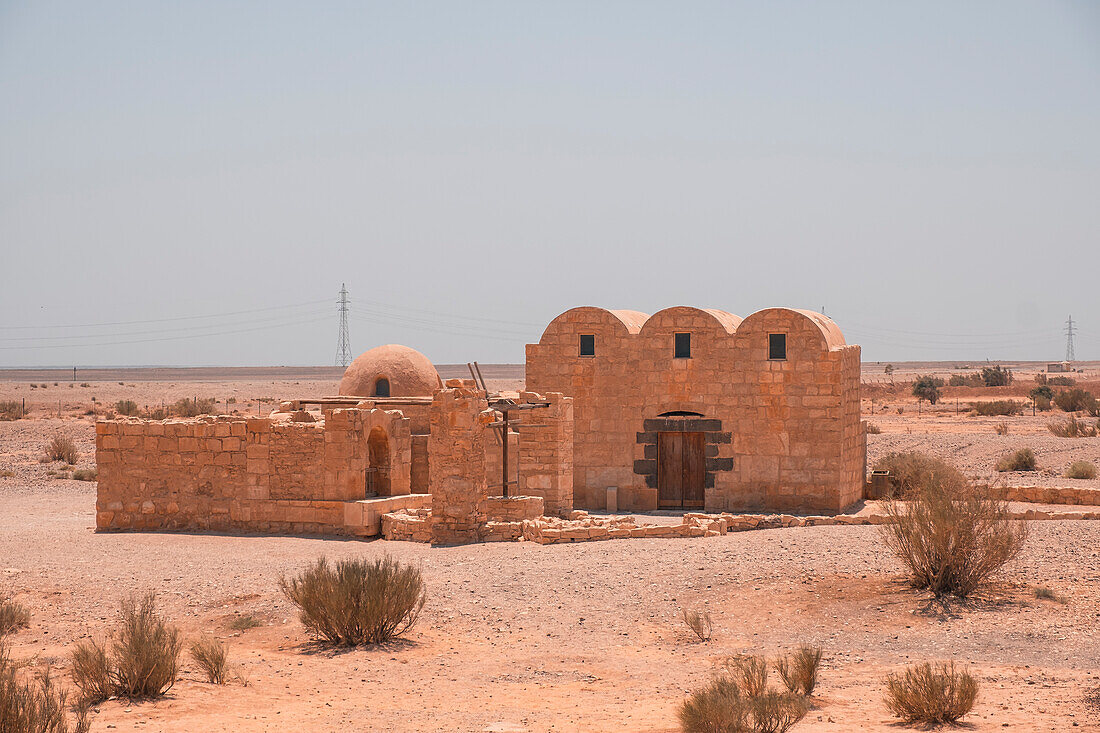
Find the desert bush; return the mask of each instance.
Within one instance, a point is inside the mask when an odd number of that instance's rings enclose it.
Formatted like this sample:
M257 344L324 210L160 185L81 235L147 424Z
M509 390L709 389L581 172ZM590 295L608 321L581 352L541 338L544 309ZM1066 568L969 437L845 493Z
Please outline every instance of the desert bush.
M891 713L906 722L933 725L956 722L971 710L976 699L978 686L976 680L965 670L956 670L953 662L934 665L926 663L908 667L902 677L892 673L886 677L887 690L885 697L886 706Z
M916 487L924 485L937 476L955 483L965 483L965 478L955 467L939 458L923 453L915 452L896 452L885 455L874 464L874 470L889 471L901 495L907 494Z
M63 461L71 465L75 465L79 459L79 454L74 443L70 438L60 435L55 435L47 445L44 450L44 457L51 461Z
M227 664L228 650L225 644L213 637L206 637L190 644L190 653L193 659L203 672L210 683L221 685L225 684L228 678L228 668Z
M747 730L748 714L747 706L736 683L727 676L718 676L707 685L691 694L681 705L679 711L679 719L683 733L742 733Z
M1034 471L1037 467L1037 461L1034 452L1029 448L1022 448L1014 453L1003 457L996 463L996 470L999 472L1022 471Z
M1063 412L1073 412L1091 410L1095 410L1097 403L1096 398L1089 392L1080 388L1075 388L1061 391L1054 397L1054 402Z
M920 376L914 381L911 393L919 399L928 400L933 406L939 401L940 395L939 389L945 384L942 379L930 375L928 376Z
M83 481L93 481L97 480L97 469L78 469L73 472L72 477L74 480Z
M0 642L0 731L10 733L86 733L90 725L87 707L80 706L71 725L66 712L68 705L67 693L55 684L48 667L37 679L29 681L18 674L19 665L12 660L6 647Z
M1057 376L1055 377L1048 377L1045 383L1055 386L1073 386L1076 384L1076 380L1070 377L1062 376Z
M137 416L140 411L136 401L125 399L115 403L114 408L118 414L125 416Z
M883 433L880 427L873 423L868 422L866 425L866 434L873 434L877 435Z
M682 614L685 623L696 636L701 641L705 642L710 640L712 632L713 626L711 615L707 610L702 611L683 609Z
M1010 416L1022 413L1024 406L1023 404L1012 400L997 400L995 401L988 401L971 403L970 407L973 412L980 416Z
M1100 422L1095 426L1091 426L1085 421L1077 419L1073 417L1069 417L1064 421L1055 421L1048 423L1047 428L1053 434L1059 437L1073 438L1082 437L1096 437L1100 431Z
M916 588L929 590L937 596L950 595L966 597L1017 556L1023 548L1027 534L1026 524L1012 519L1007 502L991 498L977 489L959 471L942 471L925 472L909 485L905 502L891 497L882 504L889 521L879 527L884 543L902 563L908 572L910 584Z
M331 644L352 645L382 643L405 633L416 623L426 599L421 571L415 566L402 564L387 556L373 561L360 559L339 561L331 567L323 557L295 577L280 579L280 585L286 597L299 608L301 621L309 629Z
M184 417L194 417L206 414L213 414L215 411L215 401L213 398L193 399L188 399L184 398L172 404L169 412L174 415Z
M1054 393L1051 387L1044 383L1030 390L1028 396L1033 400L1040 398L1044 398L1049 401L1053 399Z
M147 409L143 412L142 416L147 419L156 420L162 420L168 418L168 412L166 408L160 407L151 409Z
M9 596L0 593L0 640L6 635L29 625L30 615L29 611L22 605Z
M1009 432L1009 427L1006 422L1002 421L994 425L993 428L994 432L998 435L1007 435Z
M263 621L251 614L246 614L235 618L228 624L230 629L241 631L252 629L263 625Z
M12 421L20 419L23 415L22 403L17 400L8 400L4 401L0 401L0 421Z
M792 727L805 716L809 706L805 698L798 694L769 691L749 700L749 713L752 724L751 730L755 733L783 733Z
M725 667L729 675L736 683L745 696L752 698L763 694L767 688L768 666L766 661L763 657L755 655L739 655L725 660Z
M1041 396L1033 398L1033 402L1036 408L1040 411L1048 411L1052 409L1052 404L1051 399Z
M987 387L1008 386L1013 380L1012 372L1008 369L997 365L992 367L983 367L981 370L981 378L983 383Z
M1095 465L1086 461L1074 461L1067 469L1065 473L1065 478L1078 479L1084 479L1088 480L1096 478L1097 472Z
M103 646L94 641L79 644L72 653L73 679L86 703L94 703L114 695L136 698L159 697L174 685L178 672L178 662L182 644L178 629L166 623L155 609L155 595L150 593L139 602L132 598L123 601L120 610L120 625L115 634L109 655Z
M1067 599L1059 595L1049 588L1040 586L1035 588L1033 594L1035 598L1043 600L1051 600L1060 603L1066 603Z
M775 664L776 670L789 692L805 695L810 695L816 686L817 672L822 656L821 648L801 646L797 651L779 658Z

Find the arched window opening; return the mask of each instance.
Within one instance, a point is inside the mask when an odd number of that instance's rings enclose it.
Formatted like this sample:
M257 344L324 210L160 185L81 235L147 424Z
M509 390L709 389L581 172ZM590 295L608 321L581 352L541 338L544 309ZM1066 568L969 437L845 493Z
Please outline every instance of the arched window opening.
M374 386L374 396L379 397L390 397L390 384L387 378L383 376L377 379Z
M390 492L390 462L388 437L384 429L376 426L370 431L367 442L368 454L367 482L366 491L367 496L377 495L388 496Z

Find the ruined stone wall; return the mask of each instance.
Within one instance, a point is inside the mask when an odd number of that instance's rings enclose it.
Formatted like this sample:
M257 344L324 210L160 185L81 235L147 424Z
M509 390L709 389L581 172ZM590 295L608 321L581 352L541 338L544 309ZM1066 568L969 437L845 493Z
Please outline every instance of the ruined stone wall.
M488 496L485 466L485 445L486 431L481 414L488 406L483 392L459 380L447 380L447 387L435 393L430 413L431 437L428 445L432 500L431 535L433 544L449 545L479 542L482 526L487 521L483 502Z
M574 308L550 323L539 343L527 346L527 388L534 391L559 391L574 398L574 503L582 508L604 508L607 487L615 486L619 510L648 510L657 506L657 432L663 429L662 412L699 413L706 436L706 510L837 511L859 499L862 491L865 442L859 416L859 347L845 345L835 325L817 314L780 308L761 311L742 321L729 313L677 306L640 321L596 308ZM787 359L768 359L768 333L787 334ZM691 358L675 357L675 333L691 333ZM579 355L580 334L595 336L595 356Z
M518 494L542 498L547 515L566 516L573 508L573 451L574 433L573 400L558 393L550 393L544 396L525 391L521 396L521 402L549 402L549 407L522 411L524 426L520 428Z

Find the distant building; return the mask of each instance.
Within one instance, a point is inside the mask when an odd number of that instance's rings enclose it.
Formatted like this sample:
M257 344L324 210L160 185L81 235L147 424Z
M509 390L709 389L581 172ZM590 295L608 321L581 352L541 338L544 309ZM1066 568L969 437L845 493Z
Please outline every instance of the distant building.
M1071 372L1072 368L1070 362L1066 361L1047 363L1047 373L1056 373Z

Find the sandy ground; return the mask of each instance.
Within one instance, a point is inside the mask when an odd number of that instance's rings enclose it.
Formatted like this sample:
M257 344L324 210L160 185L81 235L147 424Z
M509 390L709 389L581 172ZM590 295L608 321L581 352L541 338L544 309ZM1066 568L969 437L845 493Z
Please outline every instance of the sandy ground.
M963 730L1100 730L1100 711L1087 708L1084 697L1100 685L1100 522L1036 522L1025 554L987 595L964 604L940 605L907 588L874 527L814 527L764 531L690 540L636 540L550 546L510 543L439 549L415 544L202 534L95 534L94 484L47 476L58 466L37 463L43 444L58 431L73 437L83 455L79 466L92 466L94 423L75 406L70 416L0 423L0 590L12 591L34 613L31 626L11 637L14 656L67 672L69 651L78 639L107 634L120 598L150 590L189 639L211 632L227 641L249 684L208 685L185 657L183 679L159 703L106 702L94 714L93 730L250 731L287 730L474 731L675 731L677 706L687 692L704 683L723 656L743 652L774 654L806 642L821 645L826 654L814 708L795 731L898 730L882 703L882 677L910 662L951 658L969 665L981 683L980 699ZM312 643L277 587L277 578L318 557L375 557L387 552L422 566L430 594L423 618L406 641L383 648L331 651ZM1008 418L1010 435L994 435L995 418L913 413L868 416L884 431L868 438L871 459L891 450L930 449L979 476L1003 453L1027 444L1050 473L1005 476L1012 484L1087 485L1057 476L1072 459L1100 460L1100 439L1060 439L1045 430L1049 416ZM335 380L96 383L97 400L152 400L223 394L285 398L333 393ZM706 644L695 642L679 617L683 608L709 608L715 619L714 639ZM251 612L266 624L244 632L230 631L229 620ZM1032 591L1039 585L1051 588L1067 602L1036 600ZM0 400L27 390L27 383L0 383ZM51 397L94 389L50 384ZM506 374L496 388L513 388Z

